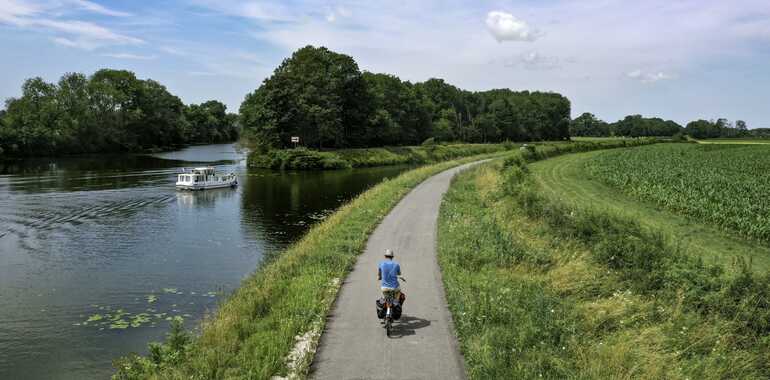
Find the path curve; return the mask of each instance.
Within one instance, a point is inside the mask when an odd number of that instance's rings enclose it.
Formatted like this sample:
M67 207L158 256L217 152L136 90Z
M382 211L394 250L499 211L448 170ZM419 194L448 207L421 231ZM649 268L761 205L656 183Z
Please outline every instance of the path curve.
M455 174L469 167L489 160L483 160L459 166L434 175L419 185L403 198L375 230L368 240L366 249L343 284L330 314L309 375L315 379L465 379L464 362L459 350L450 313L447 307L436 251L437 217L442 198ZM407 298L401 320L394 324L393 337L388 338L375 313L375 301L380 295L379 284L376 280L377 266L386 248L393 249L408 282L401 284Z

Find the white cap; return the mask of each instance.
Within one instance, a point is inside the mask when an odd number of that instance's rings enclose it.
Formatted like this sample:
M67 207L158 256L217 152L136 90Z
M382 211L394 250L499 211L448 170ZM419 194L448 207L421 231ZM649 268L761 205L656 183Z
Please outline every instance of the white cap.
M386 249L385 252L385 257L389 257L390 258L394 257L394 252L392 250L388 249Z

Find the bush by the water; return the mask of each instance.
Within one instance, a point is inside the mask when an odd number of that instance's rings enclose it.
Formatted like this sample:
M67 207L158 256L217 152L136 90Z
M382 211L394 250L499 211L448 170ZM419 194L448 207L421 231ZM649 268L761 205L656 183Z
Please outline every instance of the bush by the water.
M256 152L251 154L248 160L249 166L262 168L302 170L317 169L342 169L347 168L407 164L421 164L444 161L456 158L502 151L506 149L505 145L497 144L429 144L421 146L351 149L346 149L331 151L318 151L305 148L300 148L280 150L270 150L264 153Z

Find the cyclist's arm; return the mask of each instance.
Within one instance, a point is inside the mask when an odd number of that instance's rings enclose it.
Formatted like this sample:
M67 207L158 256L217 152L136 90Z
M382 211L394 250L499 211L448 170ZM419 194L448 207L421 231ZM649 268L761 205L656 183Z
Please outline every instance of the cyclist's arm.
M382 278L381 268L378 268L378 273L377 278L379 282L380 280L381 282Z

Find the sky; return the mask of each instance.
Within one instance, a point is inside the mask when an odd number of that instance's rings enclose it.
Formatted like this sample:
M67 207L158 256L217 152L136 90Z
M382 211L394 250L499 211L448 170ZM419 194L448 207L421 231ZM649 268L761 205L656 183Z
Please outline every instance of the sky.
M187 104L214 99L222 101L235 113L246 94L255 90L292 51L307 45L323 46L354 57L362 70L389 73L414 82L436 77L469 91L503 88L560 92L571 100L573 118L587 111L610 123L631 113L672 119L683 125L694 119L744 119L750 128L770 127L770 1L652 0L639 1L601 0L459 1L376 0L372 1L296 0L165 0L155 1L75 0L0 0L0 99L19 96L24 79L38 76L53 82L66 72L92 73L101 68L126 69L160 82Z

